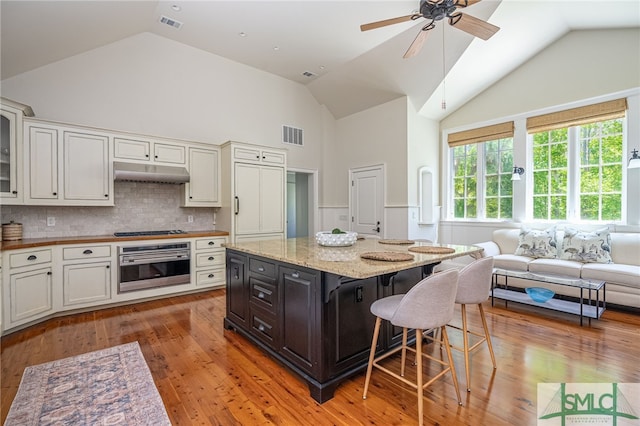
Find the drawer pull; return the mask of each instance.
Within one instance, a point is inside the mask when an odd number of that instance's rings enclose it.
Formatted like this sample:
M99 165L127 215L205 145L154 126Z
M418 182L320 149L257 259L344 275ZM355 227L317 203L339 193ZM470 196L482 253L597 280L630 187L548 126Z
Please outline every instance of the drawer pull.
M298 279L300 275L299 272L293 272L291 275L292 277L297 279L297 277Z
M208 259L209 261L213 261L214 259L214 257L213 256L209 256Z
M265 268L261 266L259 268L258 266L258 271L260 272L264 272L265 270Z
M215 243L214 241L210 241L209 240L208 245L212 246L216 244Z
M37 259L37 256L35 255L31 255L29 256L28 256L27 260L32 261Z
M83 251L83 254L88 255L93 254L93 251L89 249L87 249Z
M53 272L49 271L48 270L47 275L51 276L49 275L52 275L52 273Z
M258 297L259 299L263 299L265 298L265 294L263 292L259 292Z

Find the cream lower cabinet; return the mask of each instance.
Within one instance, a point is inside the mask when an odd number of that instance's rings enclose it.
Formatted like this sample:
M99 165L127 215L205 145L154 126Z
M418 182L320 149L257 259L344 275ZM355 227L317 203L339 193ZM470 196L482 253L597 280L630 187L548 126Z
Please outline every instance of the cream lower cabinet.
M106 134L85 132L71 127L57 126L47 123L25 120L25 143L24 164L26 193L24 198L25 204L40 205L64 205L113 206L113 184L109 158L110 141Z
M72 309L103 304L109 302L112 297L112 284L115 279L114 269L115 259L111 257L112 250L110 245L98 245L94 246L79 246L63 248L63 272L62 295L62 309Z
M226 237L213 237L211 238L196 239L194 244L192 244L192 265L194 265L192 276L192 282L195 280L196 287L209 287L224 286L226 282L225 251L223 244L228 241Z
M55 309L52 264L52 249L29 249L2 254L5 262L3 269L4 276L2 281L3 287L3 328L8 329L37 320L53 313Z

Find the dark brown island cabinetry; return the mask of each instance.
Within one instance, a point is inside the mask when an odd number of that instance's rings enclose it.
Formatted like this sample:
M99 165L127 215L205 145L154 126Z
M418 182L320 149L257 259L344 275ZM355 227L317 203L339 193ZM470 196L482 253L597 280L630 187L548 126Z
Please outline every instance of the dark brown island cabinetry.
M435 263L367 278L356 279L292 264L227 248L227 314L224 322L225 328L235 330L250 340L307 382L313 399L322 403L332 398L336 388L342 380L366 368L375 319L369 310L371 303L383 297L405 293L431 271ZM400 342L402 329L385 324L379 340L378 352L386 351Z

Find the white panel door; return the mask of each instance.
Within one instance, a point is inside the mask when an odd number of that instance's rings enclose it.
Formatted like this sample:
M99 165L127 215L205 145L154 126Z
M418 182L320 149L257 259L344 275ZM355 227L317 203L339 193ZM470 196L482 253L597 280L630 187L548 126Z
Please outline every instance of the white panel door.
M107 137L80 133L64 132L64 194L65 200L90 200L103 201L106 205L110 200L110 188L111 183L109 168L109 142Z
M383 220L384 198L384 175L382 166L376 166L370 168L350 170L351 182L350 210L351 214L351 230L360 234L366 234L384 236L382 218Z
M235 230L238 235L245 234L260 233L260 166L256 165L237 163L235 167L234 201L233 212L235 216Z
M268 167L266 166L261 168L260 190L261 206L261 232L266 233L279 233L284 232L284 220L285 180L284 169L280 167Z

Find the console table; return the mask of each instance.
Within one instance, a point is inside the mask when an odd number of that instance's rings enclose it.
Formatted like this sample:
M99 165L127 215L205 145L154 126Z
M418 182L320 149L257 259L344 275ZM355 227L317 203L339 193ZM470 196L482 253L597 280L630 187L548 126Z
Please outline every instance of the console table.
M591 318L599 319L606 309L606 281L591 280L559 275L536 273L495 268L493 272L493 279L491 295L493 306L494 298L505 299L505 306L510 301L537 306L548 309L580 315L580 325L582 326L584 317L588 318L591 325ZM560 300L554 297L543 303L532 300L526 292L511 290L508 285L509 278L517 278L537 282L541 282L578 288L580 292L579 301ZM587 297L583 294L587 289ZM599 298L602 289L602 299ZM499 283L501 276L503 282ZM499 285L505 288L496 287Z

